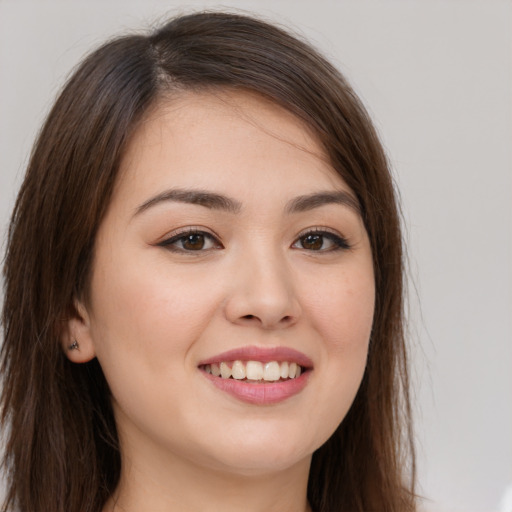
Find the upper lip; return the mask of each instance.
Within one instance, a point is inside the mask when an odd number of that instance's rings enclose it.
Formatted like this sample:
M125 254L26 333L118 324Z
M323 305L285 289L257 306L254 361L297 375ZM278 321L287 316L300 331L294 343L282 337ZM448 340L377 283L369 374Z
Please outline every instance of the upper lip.
M291 348L282 346L272 347L247 346L239 348L233 349L210 357L201 361L198 366L216 363L239 360L244 361L259 361L263 363L274 361L280 362L284 361L291 362L295 362L299 365L306 368L312 368L313 364L312 360L303 353Z

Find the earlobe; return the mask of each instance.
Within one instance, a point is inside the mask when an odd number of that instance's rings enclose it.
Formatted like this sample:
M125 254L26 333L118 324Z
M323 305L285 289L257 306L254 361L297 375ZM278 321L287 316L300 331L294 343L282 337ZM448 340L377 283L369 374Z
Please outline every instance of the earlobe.
M82 303L75 301L74 306L74 313L65 323L61 338L61 345L68 359L75 363L84 363L89 361L96 356L94 344L91 333L90 322L90 318L86 308Z

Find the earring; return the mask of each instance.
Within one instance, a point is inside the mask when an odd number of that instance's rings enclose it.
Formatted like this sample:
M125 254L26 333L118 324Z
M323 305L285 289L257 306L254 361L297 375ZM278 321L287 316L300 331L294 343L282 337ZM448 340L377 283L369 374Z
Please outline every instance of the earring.
M79 345L77 341L75 339L70 346L69 344L68 350L72 351L73 350L77 350L79 347Z

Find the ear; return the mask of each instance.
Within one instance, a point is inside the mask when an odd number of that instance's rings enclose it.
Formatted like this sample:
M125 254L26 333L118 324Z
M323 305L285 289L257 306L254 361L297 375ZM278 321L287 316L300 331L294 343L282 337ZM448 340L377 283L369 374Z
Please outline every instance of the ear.
M84 363L89 361L96 356L95 349L91 332L90 316L85 306L80 302L75 300L74 305L74 311L65 323L61 337L61 344L64 351L69 360L75 363Z

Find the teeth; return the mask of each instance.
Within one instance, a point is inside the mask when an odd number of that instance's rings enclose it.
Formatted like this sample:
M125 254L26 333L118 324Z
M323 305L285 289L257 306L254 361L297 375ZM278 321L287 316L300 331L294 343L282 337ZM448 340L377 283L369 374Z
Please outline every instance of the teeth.
M221 362L220 367L220 369L221 377L225 379L229 378L231 375L231 369L225 362Z
M246 373L247 379L252 380L262 380L264 377L263 363L256 361L248 361L246 365Z
M214 363L210 365L211 374L217 377L219 377L221 374L220 368L218 364Z
M238 380L242 380L275 382L281 379L291 379L299 377L302 372L301 366L294 362L282 362L272 361L265 363L257 361L247 361L245 362L238 360L231 362L212 363L204 366L204 371L216 377L220 377L224 379L232 378Z
M273 361L271 362L267 362L264 367L263 379L267 381L276 381L280 379L280 368L279 363Z
M245 379L246 377L246 372L245 367L241 361L235 361L232 366L231 370L233 378L239 380Z
M284 379L288 378L289 376L289 366L288 362L283 362L281 363L280 372L280 377Z

